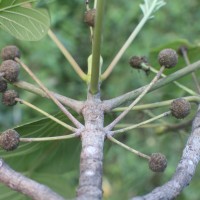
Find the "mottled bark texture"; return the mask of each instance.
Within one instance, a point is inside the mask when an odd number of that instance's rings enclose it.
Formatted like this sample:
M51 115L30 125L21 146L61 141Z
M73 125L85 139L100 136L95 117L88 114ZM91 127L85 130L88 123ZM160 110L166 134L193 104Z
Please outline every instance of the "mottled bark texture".
M16 172L12 169L1 159L0 160L0 182L4 184L12 189L24 194L34 200L63 200L65 199L47 187L32 180L24 176L20 173Z
M81 132L82 148L80 160L80 169L79 186L77 192L77 200L98 200L102 199L102 184L103 152L103 146L105 137L105 133L103 129L104 115L101 102L98 98L91 98L86 102L82 111L85 121L85 129Z
M155 188L153 191L146 195L145 196L137 197L132 198L132 200L171 200L177 197L186 186L188 186L195 172L196 167L200 159L200 106L199 106L197 114L193 122L191 134L187 142L180 161L178 165L175 173L171 179L171 180L164 184L163 186Z

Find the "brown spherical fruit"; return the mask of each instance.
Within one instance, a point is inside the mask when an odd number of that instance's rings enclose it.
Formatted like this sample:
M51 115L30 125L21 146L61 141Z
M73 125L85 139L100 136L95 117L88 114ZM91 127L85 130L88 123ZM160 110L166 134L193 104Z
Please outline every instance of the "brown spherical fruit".
M141 63L142 64L143 63L147 63L147 61L146 57L142 56L132 56L129 61L129 63L132 68L141 69L142 69Z
M182 98L178 98L180 99L175 99L171 104L171 105L170 109L173 116L178 119L182 119L186 117L188 115L189 115L191 108L191 107L190 103L186 100Z
M5 91L2 95L2 103L7 106L12 106L16 104L18 102L14 99L16 98L20 97L19 96L17 92L13 90L9 90Z
M167 68L171 68L175 66L177 64L178 60L178 56L175 50L171 49L165 49L161 51L158 56L158 61L161 66L165 66Z
M2 60L13 60L17 57L18 58L20 58L20 50L18 49L19 48L13 45L11 45L9 46L4 47L1 51L1 56Z
M18 132L12 129L11 129L4 131L0 136L0 147L5 150L7 151L11 151L16 149L18 147L20 140L20 136Z
M7 61L3 61L0 67L0 72L5 74L3 76L3 77L10 82L16 82L18 78L19 72L19 70L20 68L18 63L12 60L5 60Z
M4 80L0 78L0 91L1 93L6 91L7 89L7 82Z
M167 160L165 156L166 155L164 155L160 153L153 153L150 157L149 164L149 168L154 172L164 172L165 168L166 170L167 164Z
M91 10L87 10L84 15L84 22L88 25L92 27L94 27L95 23L95 21L96 9L89 9Z

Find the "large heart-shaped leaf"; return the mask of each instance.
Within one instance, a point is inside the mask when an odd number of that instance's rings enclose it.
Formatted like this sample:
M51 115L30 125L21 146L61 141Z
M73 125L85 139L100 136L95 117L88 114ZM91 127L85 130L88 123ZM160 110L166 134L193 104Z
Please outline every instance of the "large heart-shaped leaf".
M28 3L36 1L37 0L1 0L0 3L0 27L18 39L22 40L33 41L39 40L44 36L45 36L48 30L50 25L50 21L49 16L47 11L43 9L34 8L27 6L27 2Z

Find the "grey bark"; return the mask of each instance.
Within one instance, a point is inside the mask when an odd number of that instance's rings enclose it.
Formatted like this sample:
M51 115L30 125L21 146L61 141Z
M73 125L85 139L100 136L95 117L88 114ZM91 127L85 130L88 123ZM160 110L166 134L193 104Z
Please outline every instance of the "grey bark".
M82 148L80 162L80 169L79 186L77 192L77 200L98 200L102 199L102 177L103 171L102 173L103 163L103 149L104 141L106 133L103 129L104 117L104 110L102 106L101 102L98 96L94 96L89 98L84 107L82 111L85 121L85 129L81 132Z
M24 176L20 173L16 172L12 169L1 159L0 160L0 182L4 184L12 189L24 194L25 195L33 199L34 200L64 200L64 198L54 192L46 186L45 186L34 181Z

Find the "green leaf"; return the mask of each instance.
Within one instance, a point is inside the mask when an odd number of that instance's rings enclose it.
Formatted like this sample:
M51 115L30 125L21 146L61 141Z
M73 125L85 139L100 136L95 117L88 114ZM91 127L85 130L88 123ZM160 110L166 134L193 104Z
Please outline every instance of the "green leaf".
M47 11L43 9L39 9L28 7L27 4L28 3L36 1L37 0L1 0L0 3L0 27L18 39L23 40L31 41L35 41L39 40L47 34L50 24L50 19Z
M61 141L36 142L28 143L20 143L19 147L15 151L9 152L5 152L4 150L0 150L0 156L15 170L23 173L27 176L42 183L46 184L53 189L66 196L66 191L75 191L75 188L70 188L73 185L77 185L76 181L73 184L70 181L72 175L73 179L77 180L79 168L80 143L80 139L74 138L76 139L72 139ZM65 128L48 118L42 118L13 128L23 137L48 137L69 134L72 133ZM21 200L27 198L15 192L10 189L6 189L4 185L0 185L0 200L2 196L4 200L11 199L17 199ZM64 114L61 112L53 116L69 124L71 123ZM69 184L69 190L66 190L67 182L71 184ZM77 116L73 113L75 117L79 117Z
M149 19L154 17L153 14L154 13L160 9L160 8L166 4L164 0L144 0L144 3L139 5L141 6L140 7L144 15L144 16L148 16Z
M17 150L10 152L0 151L0 154L2 158L17 170L25 172L29 171L35 171L48 173L61 173L65 172L74 168L74 165L78 165L79 157L80 143L78 138L71 139L62 141L35 142L29 143L21 143ZM24 125L18 126L14 128L22 137L47 137L63 135L70 134L71 132L65 129L65 128L48 118L42 118L41 120L37 120L31 123L27 123ZM59 113L53 116L69 124L71 122L67 118L63 113ZM20 158L21 161L24 160L24 162L16 162Z

